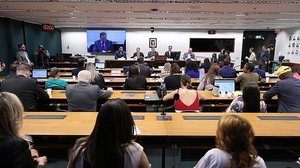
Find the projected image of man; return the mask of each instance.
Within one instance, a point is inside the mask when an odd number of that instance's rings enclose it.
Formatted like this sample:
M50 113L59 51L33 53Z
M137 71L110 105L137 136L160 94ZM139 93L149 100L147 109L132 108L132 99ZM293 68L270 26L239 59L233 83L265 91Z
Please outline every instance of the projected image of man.
M101 32L100 35L100 39L94 42L94 45L93 52L104 52L102 53L108 52L112 52L113 48L112 41L108 40L107 38L107 34L105 32Z

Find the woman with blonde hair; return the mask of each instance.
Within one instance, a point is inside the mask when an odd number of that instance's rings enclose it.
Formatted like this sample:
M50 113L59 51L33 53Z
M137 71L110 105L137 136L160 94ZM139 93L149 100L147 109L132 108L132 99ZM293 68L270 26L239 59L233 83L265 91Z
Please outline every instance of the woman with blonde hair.
M86 71L87 69L91 74L91 84L96 85L98 85L100 89L103 89L105 86L105 81L102 75L97 73L95 66L93 63L87 63L86 67Z
M17 96L11 93L5 92L1 92L0 95L0 154L0 159L1 167L10 168L18 167L19 168L32 168L36 167L34 161L38 163L38 168L43 168L47 161L46 156L40 157L38 155L32 156L29 147L28 143L23 139L22 139L20 134L20 130L22 126L22 119L23 107L20 101Z
M200 82L198 88L198 90L212 90L212 89L214 85L214 81L215 79L219 79L223 78L219 75L219 66L216 64L212 64L208 71L204 77Z
M257 152L253 144L254 136L253 128L248 120L238 115L224 115L219 121L217 129L216 138L216 147L208 151L200 160L194 168L211 168L215 167L222 168L266 168L265 162L262 158L258 156Z
M160 79L161 77L164 81L165 77L166 77L170 75L171 73L171 64L168 62L167 61L164 65L164 69L162 71L160 75Z

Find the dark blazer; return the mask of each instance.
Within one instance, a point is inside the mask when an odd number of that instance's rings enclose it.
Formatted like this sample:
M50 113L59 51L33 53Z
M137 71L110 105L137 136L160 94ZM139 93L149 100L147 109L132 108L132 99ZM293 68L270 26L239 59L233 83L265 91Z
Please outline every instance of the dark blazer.
M113 52L113 48L112 41L108 40L105 41L103 46L103 44L102 44L100 40L98 40L94 42L94 45L93 52L104 52L102 51L109 52Z
M157 51L153 52L151 51L149 52L148 53L147 58L150 58L154 56L158 56L159 55Z
M127 57L126 56L126 52L124 51L116 51L115 54L115 59L122 58L122 57L126 59Z
M181 76L181 74L177 74L179 75L171 75L167 76L164 80L164 82L166 85L166 89L169 90L174 90L180 88Z
M99 77L95 78L94 81L91 82L91 84L96 85L98 85L100 89L103 89L105 86L105 81L102 75L100 74L99 73Z
M0 159L1 167L6 168L34 168L36 167L31 157L31 153L29 149L28 143L24 140L20 138L11 136L2 136L1 134L0 139Z
M164 55L166 56L164 57L171 58L172 54L172 50L171 52L167 51L166 51Z
M145 64L138 64L138 66L140 70L140 76L149 77L151 76L151 70L149 66Z
M77 68L72 70L72 76L76 76L77 77L79 72L82 70L85 70L85 67L77 67Z
M4 80L1 86L1 91L10 92L16 94L22 103L25 111L35 111L36 109L37 104L37 100L43 101L43 103L48 102L49 100L49 96L38 84L36 80L30 78L26 78L26 77L22 75L18 75L13 78Z
M137 54L137 52L134 52L133 56L130 58L133 58L138 57ZM144 57L144 55L141 51L140 53L140 56L139 57Z
M125 80L124 89L129 90L145 90L146 88L146 84L147 82L144 76L134 76L130 77Z

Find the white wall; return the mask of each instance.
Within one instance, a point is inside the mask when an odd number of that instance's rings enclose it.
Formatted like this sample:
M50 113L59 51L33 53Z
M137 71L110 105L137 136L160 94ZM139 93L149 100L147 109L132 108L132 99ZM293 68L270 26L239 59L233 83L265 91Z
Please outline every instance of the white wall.
M300 37L300 28L294 28L290 29L285 29L278 33L276 37L275 54L274 59L277 60L278 60L278 56L282 55L285 56L285 59L289 59L291 63L292 62L295 62L300 63L300 40L297 40L298 37ZM298 42L299 47L292 47L292 46L292 42L293 43L297 44ZM294 35L296 38L296 40L289 40L289 38L291 35L293 39ZM296 50L298 50L298 54L295 54ZM294 54L291 54L291 53L294 49ZM290 47L288 47L290 43L291 45ZM289 54L287 53L290 52Z
M235 51L231 55L232 61L236 65L240 65L242 51L243 35L243 30L217 30L215 35L210 35L204 30L194 31L196 30L155 30L154 34L147 30L142 30L128 29L126 35L126 41L127 55L130 56L135 52L136 47L140 47L142 52L146 55L149 50L149 38L157 38L157 50L162 56L166 50L167 51L168 46L172 45L174 51L181 51L181 55L188 50L189 46L189 38L235 38ZM62 53L85 54L87 51L87 42L86 29L61 29L62 39ZM212 53L210 52L208 53L195 53L197 59L203 59L206 57L211 57Z

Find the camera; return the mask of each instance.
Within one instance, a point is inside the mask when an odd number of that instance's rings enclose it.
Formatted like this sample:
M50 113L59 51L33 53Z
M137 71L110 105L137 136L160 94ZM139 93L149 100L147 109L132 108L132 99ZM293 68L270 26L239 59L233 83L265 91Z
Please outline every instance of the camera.
M153 33L154 31L154 27L150 27L150 32Z

